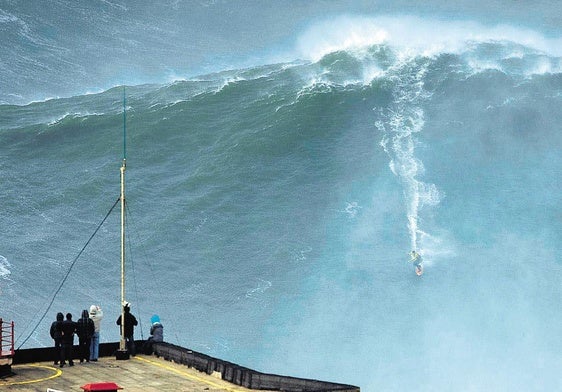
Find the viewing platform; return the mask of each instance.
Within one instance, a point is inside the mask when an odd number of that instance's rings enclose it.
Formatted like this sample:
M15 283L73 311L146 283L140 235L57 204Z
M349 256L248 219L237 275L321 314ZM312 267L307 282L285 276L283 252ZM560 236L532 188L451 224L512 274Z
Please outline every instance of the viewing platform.
M263 373L167 343L154 343L154 355L136 355L127 360L117 360L114 354L118 347L117 343L100 344L100 357L98 361L81 363L74 359L74 366L67 365L61 368L53 364L53 348L26 349L16 351L12 367L13 376L0 378L0 391L51 391L116 390L114 389L88 389L88 384L114 383L124 391L161 391L165 392L188 391L255 391L318 392L322 391L361 392L358 387L342 384ZM143 344L139 340L138 348Z
M138 355L128 360L117 360L113 357L102 357L96 362L87 362L81 363L75 360L75 365L71 367L67 365L62 369L50 362L39 362L24 364L12 365L12 371L16 374L0 380L0 390L25 392L45 391L49 388L58 391L82 391L81 387L88 384L110 382L117 384L124 391L223 391L249 391L249 389L234 385L215 376L200 372L194 369L153 356Z

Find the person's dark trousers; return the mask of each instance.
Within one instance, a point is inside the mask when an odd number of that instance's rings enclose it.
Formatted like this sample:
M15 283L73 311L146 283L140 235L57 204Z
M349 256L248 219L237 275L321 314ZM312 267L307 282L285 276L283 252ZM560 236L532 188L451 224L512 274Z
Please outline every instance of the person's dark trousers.
M127 349L130 355L135 356L136 354L136 350L134 338L132 336L130 337L126 337L126 343Z
M66 360L68 360L69 366L74 366L73 357L73 343L65 342L64 341L62 345L63 349L63 357L62 355L60 366L63 367L65 363Z
M54 356L54 364L56 365L60 364L58 362L63 360L63 354L64 356L63 350L62 343L61 339L55 339L54 346L54 353L53 358Z
M82 363L85 359L87 363L88 362L90 361L90 352L91 338L79 338L79 343L80 363Z

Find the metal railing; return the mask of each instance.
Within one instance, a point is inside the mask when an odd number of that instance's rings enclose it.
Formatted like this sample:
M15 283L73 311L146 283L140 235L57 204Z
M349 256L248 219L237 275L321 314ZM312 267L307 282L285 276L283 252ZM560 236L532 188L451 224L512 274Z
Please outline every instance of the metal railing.
M0 317L0 357L10 357L14 355L14 321L8 322L4 322Z

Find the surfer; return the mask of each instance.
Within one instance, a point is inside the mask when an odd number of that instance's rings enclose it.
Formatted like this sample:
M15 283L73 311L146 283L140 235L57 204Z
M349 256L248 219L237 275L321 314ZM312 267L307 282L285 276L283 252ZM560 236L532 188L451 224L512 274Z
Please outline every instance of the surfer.
M414 250L412 250L410 254L411 258L410 260L413 264L414 265L416 274L419 276L423 274L423 271L422 258L420 254Z

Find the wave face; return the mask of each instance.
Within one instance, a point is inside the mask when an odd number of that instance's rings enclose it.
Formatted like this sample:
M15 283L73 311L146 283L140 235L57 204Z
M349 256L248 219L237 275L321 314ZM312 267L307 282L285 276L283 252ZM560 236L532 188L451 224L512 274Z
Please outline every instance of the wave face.
M137 337L147 337L149 316L157 312L165 325L166 340L264 371L357 384L364 390L560 390L562 315L560 308L562 265L556 251L561 241L562 93L561 59L554 54L509 40L471 40L451 50L409 49L376 36L373 41L318 52L318 58L221 72L163 85L141 85L127 88L128 299L141 322ZM122 87L94 94L0 108L2 239L0 243L0 276L3 319L15 319L20 340L30 332L75 257L119 195L119 168L122 155ZM102 342L119 339L113 324L119 310L119 214L113 213L79 259L46 317L25 346L51 345L47 330L57 311L79 313L94 302L103 306ZM419 250L425 261L425 276L417 277L407 259L411 249Z

